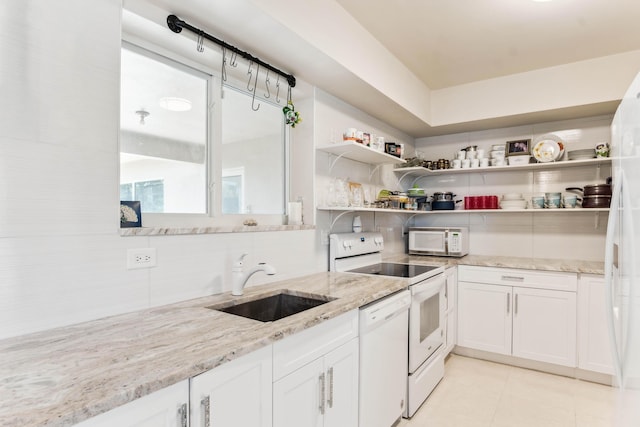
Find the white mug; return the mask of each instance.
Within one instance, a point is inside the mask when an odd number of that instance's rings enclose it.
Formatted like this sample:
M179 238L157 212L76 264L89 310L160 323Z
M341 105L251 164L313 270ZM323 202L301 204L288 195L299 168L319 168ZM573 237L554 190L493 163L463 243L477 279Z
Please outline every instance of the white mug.
M489 159L484 157L480 159L480 167L488 167L489 165Z
M472 159L471 158L471 162L470 166L473 168L475 168L479 167L480 163L480 159L476 158Z
M461 161L461 164L462 168L469 168L470 166L470 159L465 159Z
M452 162L452 166L454 169L458 169L461 168L462 164L462 160L458 159L453 159Z
M457 159L462 160L464 160L466 156L466 152L467 151L461 150L457 152Z

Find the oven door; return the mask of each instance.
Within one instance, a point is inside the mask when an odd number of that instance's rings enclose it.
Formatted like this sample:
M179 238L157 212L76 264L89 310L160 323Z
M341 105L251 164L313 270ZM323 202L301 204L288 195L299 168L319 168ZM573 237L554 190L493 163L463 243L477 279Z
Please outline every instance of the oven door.
M443 273L411 286L412 299L409 316L409 372L413 374L444 342L444 331L443 331L445 307L446 303L444 295L446 280Z

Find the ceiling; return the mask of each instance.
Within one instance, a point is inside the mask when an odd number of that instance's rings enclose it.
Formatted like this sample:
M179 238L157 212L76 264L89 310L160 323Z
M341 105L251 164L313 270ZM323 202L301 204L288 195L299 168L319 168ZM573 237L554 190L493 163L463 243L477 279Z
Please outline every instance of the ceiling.
M439 93L502 78L626 52L640 52L640 0L555 0L544 2L529 0L332 0L309 0L286 10L289 4L286 0L184 0L180 2L169 0L124 0L124 8L151 18L166 31L166 12L174 13L189 23L241 48L360 109L414 137L419 137L614 113L618 99L609 95L596 101L569 103L554 107L535 108L493 116L465 119L431 125L429 115L417 113L415 106L404 103L381 88L379 82L369 80L343 61L322 37L344 35L344 44L355 48L354 57L371 51L357 51L359 39L351 37L360 32L380 46L373 63L383 68L394 62L424 90ZM355 31L339 26L345 22L362 26ZM628 78L625 74L618 85L626 87ZM314 25L319 26L309 32L305 29ZM454 108L465 109L465 105L456 104Z
M640 49L640 0L555 0L544 2L529 0L398 0L392 1L335 0L432 90L595 58Z

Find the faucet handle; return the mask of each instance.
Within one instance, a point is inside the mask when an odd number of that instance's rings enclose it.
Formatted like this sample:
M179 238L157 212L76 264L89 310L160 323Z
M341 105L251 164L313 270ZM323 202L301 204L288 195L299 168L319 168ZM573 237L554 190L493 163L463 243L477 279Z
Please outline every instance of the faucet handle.
M244 265L243 260L248 254L249 253L244 253L234 262L233 267L233 269L236 271L242 271L243 265Z

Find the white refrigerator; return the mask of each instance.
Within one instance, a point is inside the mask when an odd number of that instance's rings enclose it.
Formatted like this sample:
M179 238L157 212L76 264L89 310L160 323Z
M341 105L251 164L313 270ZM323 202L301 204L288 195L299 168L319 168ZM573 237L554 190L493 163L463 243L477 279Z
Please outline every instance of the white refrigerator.
M605 250L605 265L606 297L609 309L609 328L612 347L615 372L615 385L618 389L616 404L616 427L640 426L640 279L638 275L640 271L640 182L640 73L634 80L621 102L613 119L611 131L611 149L613 176L613 191L608 223Z

